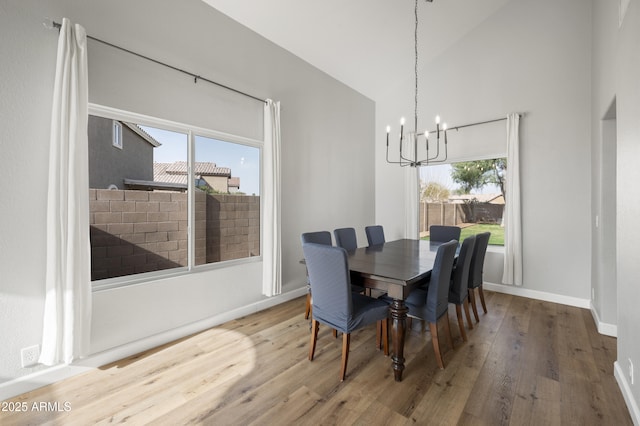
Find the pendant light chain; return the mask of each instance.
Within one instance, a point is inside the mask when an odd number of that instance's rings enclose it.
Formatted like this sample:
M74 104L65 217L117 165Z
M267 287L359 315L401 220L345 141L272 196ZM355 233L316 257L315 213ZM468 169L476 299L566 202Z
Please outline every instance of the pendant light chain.
M415 0L415 7L414 11L415 15L415 27L414 36L415 58L415 65L414 69L415 75L415 86L414 109L414 131L417 136L418 129L417 125L418 113L418 0Z

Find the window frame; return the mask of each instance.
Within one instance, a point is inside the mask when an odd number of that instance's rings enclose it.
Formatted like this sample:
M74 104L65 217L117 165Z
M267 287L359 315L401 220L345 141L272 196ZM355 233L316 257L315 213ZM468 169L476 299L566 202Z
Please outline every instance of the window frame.
M123 149L123 134L122 123L119 121L114 119L112 122L112 146L121 150Z
M264 239L264 178L263 171L264 141L164 119L105 106L89 102L88 109L88 114L114 120L114 123L122 121L187 134L188 185L187 194L188 210L188 266L179 267L124 276L103 279L91 282L93 292L151 282L163 279L231 267L242 264L258 262L263 261ZM195 198L194 193L195 185L192 165L195 160L195 136L205 137L256 148L259 150L260 177L260 255L211 263L195 265Z

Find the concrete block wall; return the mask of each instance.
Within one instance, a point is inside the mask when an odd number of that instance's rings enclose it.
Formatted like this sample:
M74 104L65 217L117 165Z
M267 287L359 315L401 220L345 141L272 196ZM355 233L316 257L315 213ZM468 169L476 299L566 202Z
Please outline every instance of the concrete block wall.
M188 202L186 193L130 190L90 189L90 230L92 253L92 280L96 280L184 266L188 266ZM195 191L195 264L197 265L260 255L260 198L255 196L229 195L208 195L201 191Z
M90 189L89 195L90 207L90 232L92 252L92 280L108 278L184 266L188 264L187 193L157 192L125 190ZM206 194L199 191L196 194L196 229L203 229L207 226L203 211L206 204ZM195 244L196 259L206 259L206 246L205 233L202 238L197 238Z
M226 195L208 195L206 209L207 237L207 263L236 259L260 255L260 198L256 196Z

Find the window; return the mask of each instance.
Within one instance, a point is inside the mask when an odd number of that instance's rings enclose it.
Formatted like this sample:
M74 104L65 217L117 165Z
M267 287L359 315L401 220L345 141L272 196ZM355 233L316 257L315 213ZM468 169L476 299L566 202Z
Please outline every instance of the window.
M113 122L112 145L117 148L122 149L123 149L122 130L122 124L118 121L114 120Z
M420 169L421 192L420 201L420 238L428 239L429 225L453 225L462 227L461 241L467 236L488 231L492 233L489 244L504 246L504 229L502 219L504 211L505 197L506 158L493 158L495 159L480 160L425 166Z
M258 258L260 254L260 236L261 142L145 117L122 115L117 121L123 143L121 150L109 150L108 124L111 120L100 116L98 111L89 117L89 163L92 281L99 286L115 286L130 281L132 276L143 278L177 272L186 272L205 265Z

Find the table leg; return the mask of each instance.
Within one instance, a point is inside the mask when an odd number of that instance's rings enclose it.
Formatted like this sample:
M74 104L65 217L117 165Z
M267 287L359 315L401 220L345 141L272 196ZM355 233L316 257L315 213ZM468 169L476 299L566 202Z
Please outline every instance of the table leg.
M390 311L392 323L391 326L391 333L393 349L392 362L395 377L395 381L401 381L404 368L405 368L404 363L405 360L403 356L407 315L408 309L405 304L404 300L398 299L394 299L390 306Z

